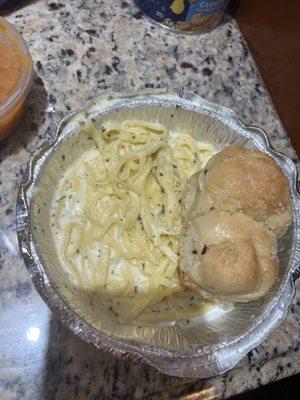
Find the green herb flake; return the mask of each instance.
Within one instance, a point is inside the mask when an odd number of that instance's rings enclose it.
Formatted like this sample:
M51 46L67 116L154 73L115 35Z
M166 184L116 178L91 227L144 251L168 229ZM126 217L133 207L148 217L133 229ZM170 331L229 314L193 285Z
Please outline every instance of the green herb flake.
M56 201L56 203L64 199L66 196L65 195L63 196Z
M113 310L112 306L109 306L108 309L117 317L118 317L118 313L117 313Z

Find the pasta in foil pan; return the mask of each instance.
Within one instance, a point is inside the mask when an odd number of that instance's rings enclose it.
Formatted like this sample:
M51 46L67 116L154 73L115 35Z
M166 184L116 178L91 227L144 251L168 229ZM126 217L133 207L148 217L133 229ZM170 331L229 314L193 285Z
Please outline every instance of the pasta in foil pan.
M271 148L264 133L259 128L243 126L231 110L208 102L193 93L182 91L174 94L163 89L134 93L106 93L62 121L53 140L48 142L30 161L19 194L17 206L17 232L23 257L35 286L50 307L65 324L79 336L97 347L120 356L128 355L134 360L143 360L165 373L177 376L205 378L229 370L249 351L266 338L285 318L294 294L294 282L299 270L299 199L296 189L296 170L293 162ZM182 192L186 190L187 180L203 168L210 157L225 147L235 145L264 152L274 159L287 177L293 198L293 223L279 242L279 273L276 283L263 299L233 306L205 300L182 286L177 274L178 242L182 221L180 214Z

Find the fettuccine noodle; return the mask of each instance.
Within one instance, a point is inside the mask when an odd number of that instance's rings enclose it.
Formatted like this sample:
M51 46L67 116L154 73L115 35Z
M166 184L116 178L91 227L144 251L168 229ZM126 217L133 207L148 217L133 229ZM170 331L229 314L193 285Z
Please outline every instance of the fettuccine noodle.
M182 229L181 200L187 179L202 169L214 152L210 145L196 142L189 134L170 134L162 124L142 121L125 121L121 123L108 122L98 130L92 124L86 124L82 129L94 140L95 147L85 152L67 171L60 183L53 205L54 209L52 225L58 253L73 283L79 288L95 292L113 302L115 312L124 320L134 320L139 315L168 296L184 291L179 279L178 268L179 237ZM184 315L184 310L180 309L179 316ZM195 313L195 306L191 312Z

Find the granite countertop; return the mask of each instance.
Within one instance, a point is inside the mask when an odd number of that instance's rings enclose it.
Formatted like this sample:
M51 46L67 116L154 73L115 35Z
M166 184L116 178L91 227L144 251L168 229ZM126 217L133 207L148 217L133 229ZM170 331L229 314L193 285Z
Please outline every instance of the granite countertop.
M22 34L29 46L34 62L34 78L23 121L15 133L0 145L0 400L79 399L186 399L224 398L299 372L300 368L299 345L299 330L300 302L296 298L286 321L262 344L241 361L237 367L225 374L206 380L172 378L158 373L153 368L139 364L133 365L96 350L73 335L51 313L32 286L18 248L15 224L15 208L17 192L24 168L31 154L53 131L62 117L86 102L90 98L107 89L137 89L147 87L185 88L198 93L207 99L231 107L243 122L260 126L266 130L274 147L286 154L296 161L296 157L235 22L228 17L222 25L209 34L201 36L186 36L172 33L152 24L140 14L131 1L115 1L73 0L62 3L38 0L25 2L24 7L11 13L8 18Z

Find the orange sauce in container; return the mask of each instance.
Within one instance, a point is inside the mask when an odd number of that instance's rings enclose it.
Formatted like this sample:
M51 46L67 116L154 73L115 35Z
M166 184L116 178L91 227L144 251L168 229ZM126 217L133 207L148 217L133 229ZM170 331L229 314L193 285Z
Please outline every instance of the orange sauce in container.
M24 41L15 29L5 19L0 17L0 140L6 138L16 127L22 116L24 109L24 103L30 89L32 80L32 62L30 54Z

